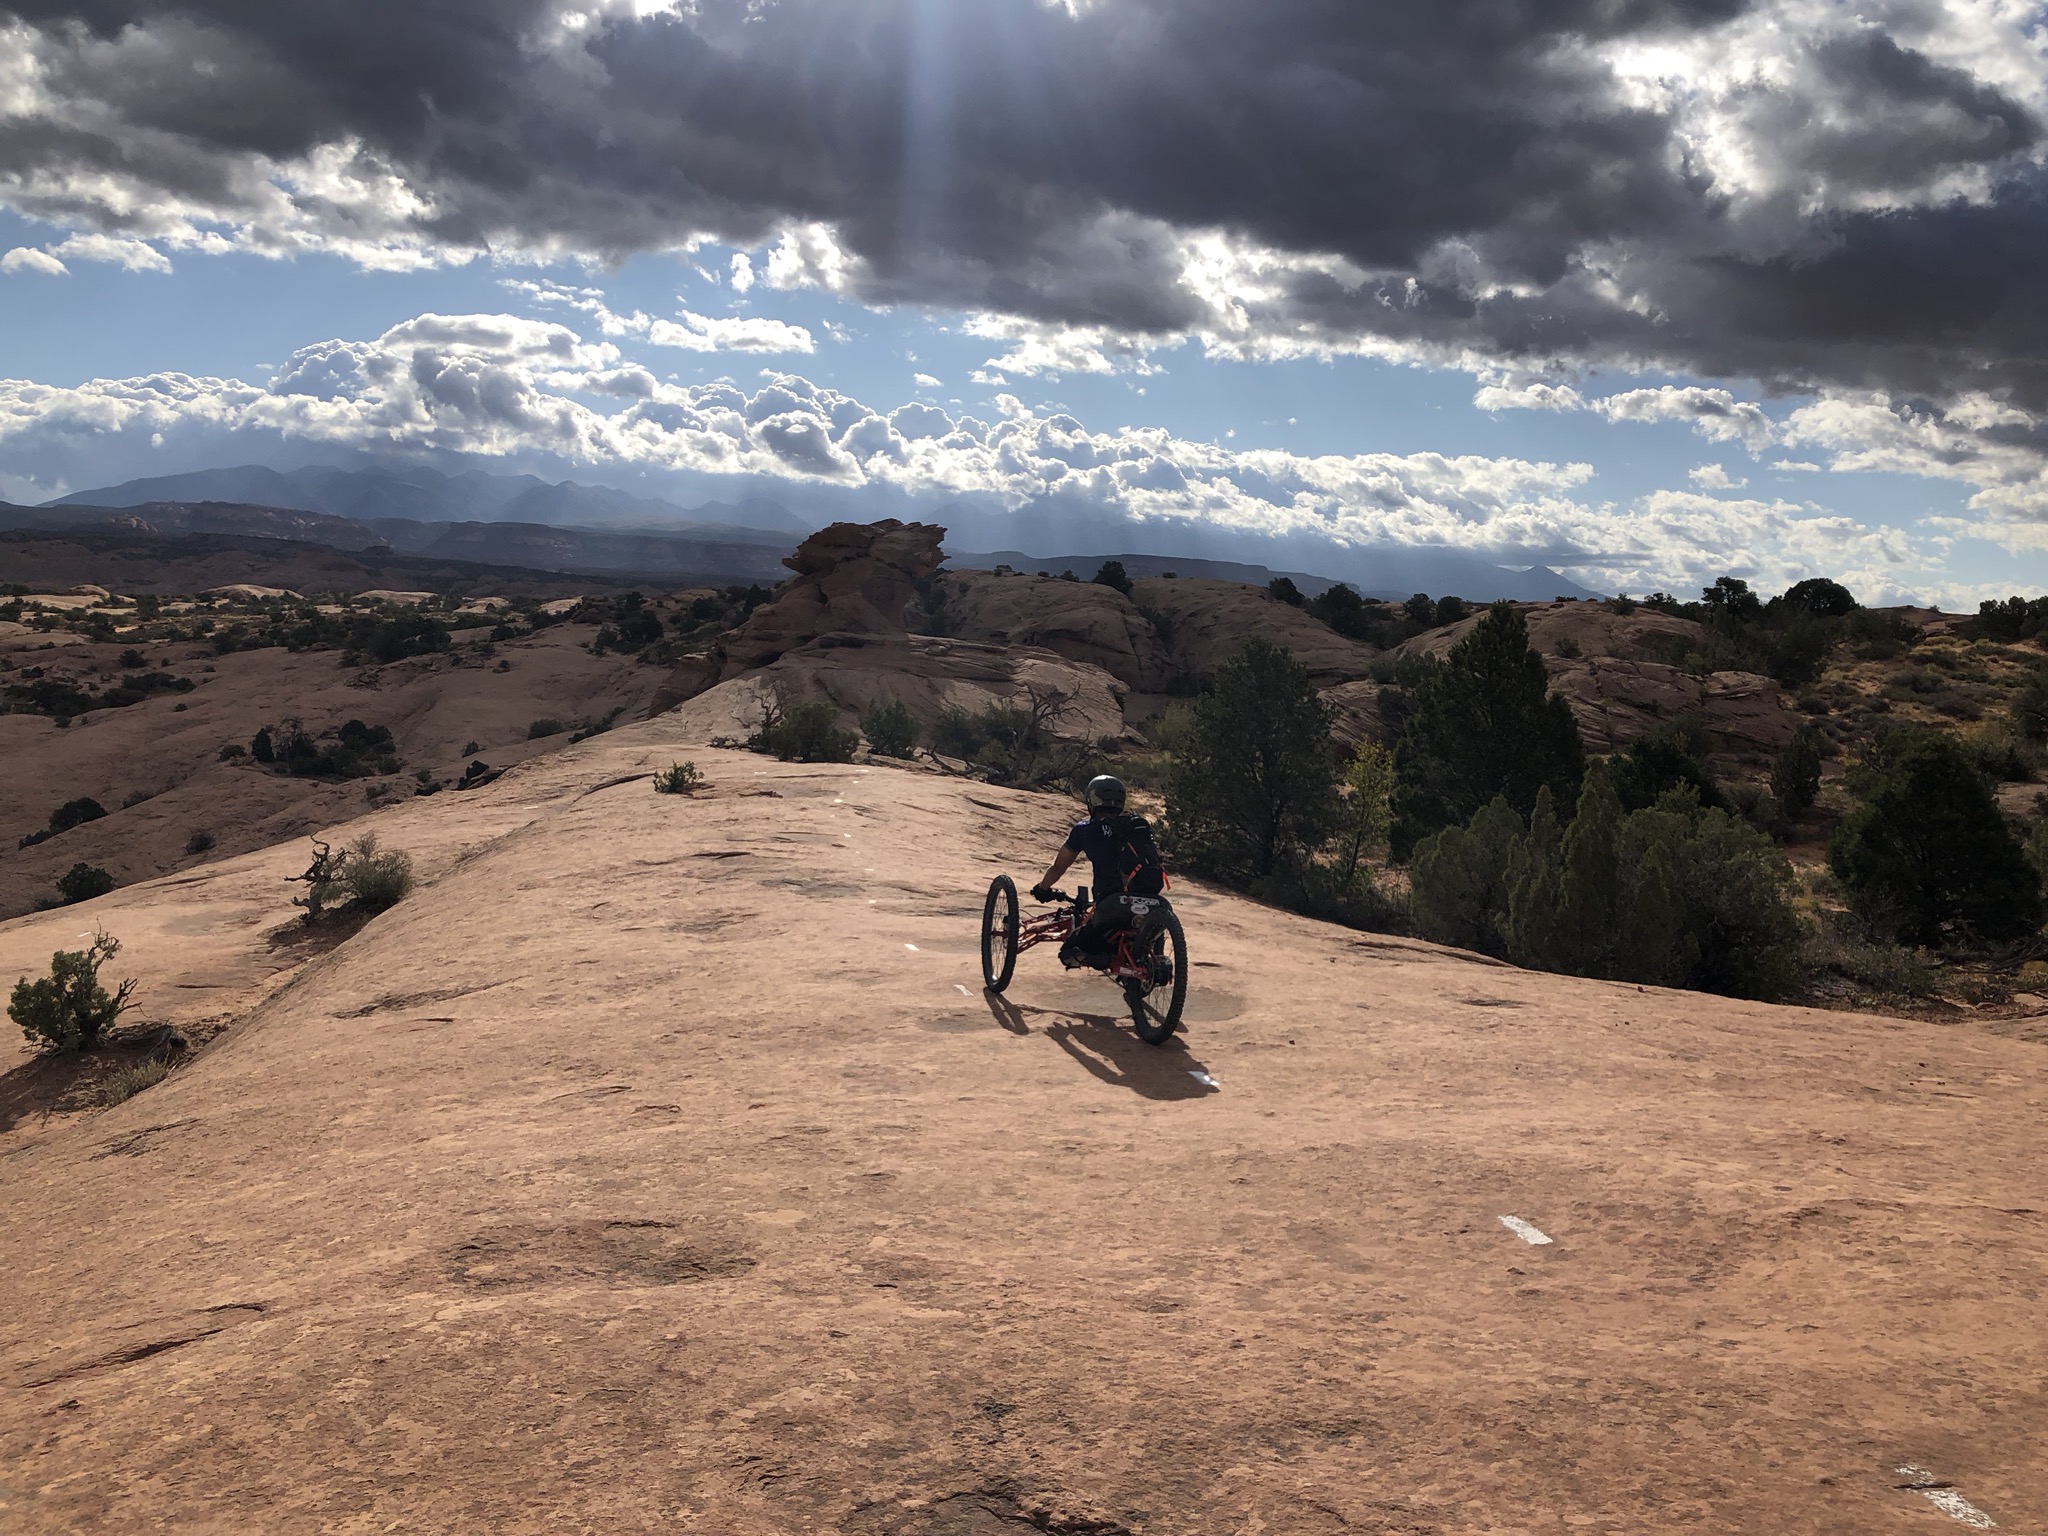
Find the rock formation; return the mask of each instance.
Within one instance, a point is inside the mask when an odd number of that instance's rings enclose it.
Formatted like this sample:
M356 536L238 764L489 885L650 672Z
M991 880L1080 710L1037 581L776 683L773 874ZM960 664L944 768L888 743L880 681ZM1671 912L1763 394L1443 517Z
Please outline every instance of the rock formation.
M936 617L947 633L969 641L1039 647L1102 669L1137 692L1163 692L1174 675L1174 664L1157 631L1129 596L1097 583L1019 575L1003 576L981 571L945 572L934 586Z
M797 574L738 628L722 637L706 657L690 659L678 667L668 690L677 701L772 663L788 653L828 636L900 636L906 632L904 614L918 582L941 566L943 527L888 519L872 524L836 523L811 535L783 563Z
M1032 690L1060 693L1070 702L1053 728L1070 739L1090 741L1123 734L1127 683L1100 665L1008 635L1000 642L909 634L905 613L921 581L939 569L944 528L886 520L872 525L836 524L812 536L785 562L798 575L704 657L685 660L673 673L661 699L710 735L744 735L756 727L769 699L821 698L854 718L875 702L901 702L927 725L950 709L976 711L992 703L1014 703Z
M1713 754L1756 764L1781 750L1798 728L1800 717L1786 705L1780 686L1770 678L1743 672L1696 673L1668 659L1688 646L1704 643L1707 633L1694 621L1642 607L1624 615L1599 602L1558 602L1525 608L1531 644L1543 656L1553 689L1570 702L1587 750L1597 755L1612 752L1661 724L1689 715L1708 732ZM1400 652L1444 657L1481 619L1477 613L1457 624L1416 637L1399 648Z
M1325 688L1365 677L1376 648L1338 634L1311 614L1273 598L1261 587L1221 580L1149 578L1136 583L1134 597L1139 608L1157 617L1176 672L1186 680L1204 681L1249 638L1257 635L1289 650L1306 666L1317 685Z

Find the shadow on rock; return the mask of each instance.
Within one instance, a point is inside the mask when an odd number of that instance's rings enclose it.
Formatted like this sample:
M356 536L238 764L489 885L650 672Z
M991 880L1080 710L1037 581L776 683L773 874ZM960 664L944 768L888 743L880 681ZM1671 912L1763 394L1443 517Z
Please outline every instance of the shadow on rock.
M1219 1091L1202 1062L1190 1053L1182 1036L1177 1034L1163 1045L1148 1045L1138 1040L1122 1019L1104 1015L1022 1006L993 991L982 993L996 1022L1010 1034L1022 1036L1032 1033L1030 1018L1049 1019L1040 1031L1098 1080L1154 1100L1169 1101L1203 1099Z

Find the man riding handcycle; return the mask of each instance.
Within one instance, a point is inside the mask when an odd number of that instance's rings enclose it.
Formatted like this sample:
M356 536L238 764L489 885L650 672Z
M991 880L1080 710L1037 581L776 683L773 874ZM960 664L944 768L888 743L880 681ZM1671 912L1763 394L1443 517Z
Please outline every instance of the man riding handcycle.
M1061 962L1069 969L1090 968L1121 984L1139 1037L1153 1044L1164 1043L1179 1025L1187 984L1185 938L1178 918L1162 894L1166 884L1162 861L1145 817L1127 812L1125 786L1111 775L1091 779L1083 795L1090 815L1074 826L1041 881L1030 892L1035 901L1059 904L1057 909L1020 924L1015 884L1005 875L992 882L985 906L982 943L985 986L1003 992L1012 976L1017 954L1040 942L1059 940ZM1084 854L1090 861L1095 884L1070 898L1055 884Z

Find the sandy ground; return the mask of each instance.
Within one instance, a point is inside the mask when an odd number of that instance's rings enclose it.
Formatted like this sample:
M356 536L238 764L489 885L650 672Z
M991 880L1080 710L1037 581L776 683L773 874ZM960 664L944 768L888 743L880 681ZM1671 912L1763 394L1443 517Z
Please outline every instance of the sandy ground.
M1956 1527L1936 1498L2023 1532L2048 1519L2043 1049L1979 1029L1796 1010L1549 977L1327 927L1182 884L1195 971L1185 1040L1153 1050L1116 1019L1114 992L1028 952L1006 1001L981 994L974 951L981 891L996 870L1035 875L1065 815L1058 802L891 768L803 767L673 745L661 719L531 762L485 790L404 804L369 822L419 856L424 887L331 954L288 969L262 936L287 917L284 852L254 854L0 928L0 978L99 921L126 939L145 1014L239 1017L200 1059L123 1106L0 1134L0 1530L54 1532L1049 1533L1935 1532ZM686 754L713 783L693 799L655 796L644 775Z

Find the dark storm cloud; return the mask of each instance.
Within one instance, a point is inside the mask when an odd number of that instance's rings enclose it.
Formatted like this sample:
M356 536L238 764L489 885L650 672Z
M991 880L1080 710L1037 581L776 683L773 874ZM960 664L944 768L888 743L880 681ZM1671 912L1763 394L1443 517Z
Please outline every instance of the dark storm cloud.
M707 235L754 244L790 223L829 225L856 262L842 281L858 298L986 309L1043 322L1141 333L1218 332L1218 298L1188 279L1187 232L1219 230L1248 247L1314 259L1265 269L1231 344L1341 346L1366 337L1534 363L1639 359L1796 385L1865 383L1942 396L1989 387L2033 408L2048 405L2048 301L2035 277L2043 219L2036 118L2002 88L1914 45L1950 8L1892 0L1897 26L1853 18L1787 33L1788 77L1733 93L1768 186L1726 187L1673 102L1623 88L1609 61L1617 44L1690 47L1704 60L1761 5L1811 23L1818 0L1476 0L1430 5L1339 0L1098 0L1068 8L1028 0L714 0L642 19L590 0L566 26L563 0L89 0L0 2L34 30L40 103L0 119L0 196L28 212L148 234L161 206L259 227L278 200L267 169L348 144L420 200L381 208L301 185L294 239L394 238L619 254Z

